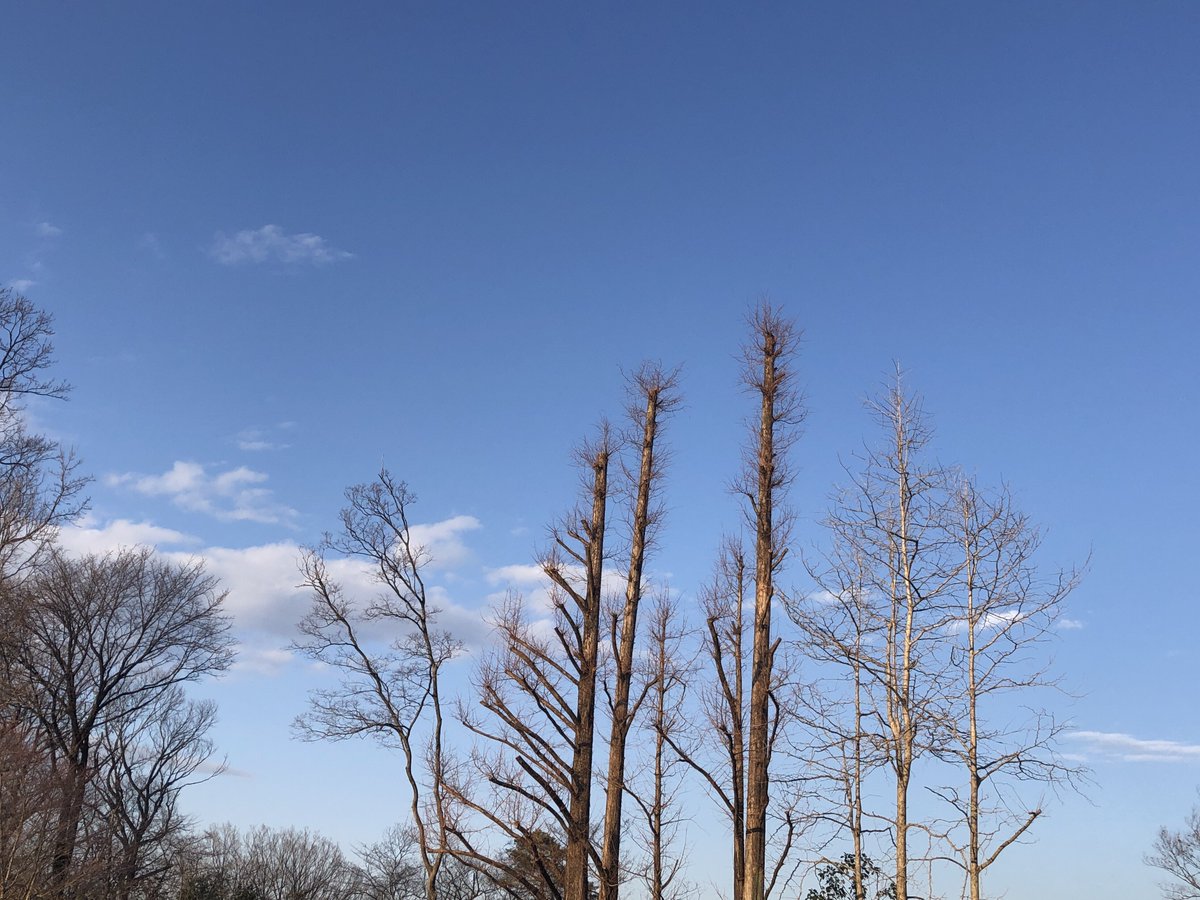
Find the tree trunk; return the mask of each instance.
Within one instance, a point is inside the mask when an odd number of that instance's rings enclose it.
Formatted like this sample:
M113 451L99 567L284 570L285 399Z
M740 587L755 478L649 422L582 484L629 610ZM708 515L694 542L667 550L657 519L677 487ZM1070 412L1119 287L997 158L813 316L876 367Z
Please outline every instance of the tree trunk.
M618 644L614 627L615 682L609 754L599 900L616 900L619 894L620 876L620 853L625 772L626 745L633 718L630 708L630 698L638 613L641 600L643 571L651 516L651 493L655 472L655 451L660 395L666 384L662 376L642 384L645 399L639 471L633 521L631 547L624 606L621 618Z
M762 371L759 386L761 401L756 460L756 481L754 497L755 529L755 593L747 758L745 873L743 887L743 900L764 900L766 860L766 817L769 798L769 707L774 651L771 623L772 603L774 596L773 578L779 555L774 526L774 492L777 485L777 453L775 443L775 429L778 418L777 404L781 387L781 373L777 368L784 349L770 320L762 319L759 329Z
M582 613L577 712L571 767L571 789L567 837L564 900L588 900L588 878L591 843L590 829L592 768L593 764L599 623L602 593L609 451L606 445L596 452L591 463L593 474L591 515L584 527L587 543L586 589Z

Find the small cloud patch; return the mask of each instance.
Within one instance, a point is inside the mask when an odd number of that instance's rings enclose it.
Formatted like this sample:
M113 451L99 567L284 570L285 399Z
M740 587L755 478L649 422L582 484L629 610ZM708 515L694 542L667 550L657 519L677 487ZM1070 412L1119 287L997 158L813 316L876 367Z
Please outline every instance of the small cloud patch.
M217 262L223 265L273 262L294 265L308 265L321 266L354 258L353 254L332 246L321 236L311 233L286 234L280 226L269 224L260 228L239 231L231 236L218 231L208 253Z

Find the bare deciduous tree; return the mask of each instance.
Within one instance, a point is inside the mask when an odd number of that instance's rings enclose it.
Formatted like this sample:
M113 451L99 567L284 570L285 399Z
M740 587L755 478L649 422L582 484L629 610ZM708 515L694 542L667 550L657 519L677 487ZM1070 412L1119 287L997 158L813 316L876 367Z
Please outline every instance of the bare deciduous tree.
M585 494L580 505L553 534L554 544L541 563L551 585L553 622L546 631L529 621L520 598L512 598L498 616L498 650L480 666L476 686L484 717L464 704L460 709L461 722L486 743L475 757L476 768L497 794L485 800L477 799L463 780L452 791L458 803L485 819L515 846L527 847L536 855L543 836L562 837L566 856L561 884L548 862L518 870L495 852L487 852L464 827L456 830L460 858L538 895L570 900L588 900L591 868L602 862L590 830L602 596L609 497L609 468L614 449L606 426L596 441L583 445L578 454Z
M1017 788L1026 784L1075 784L1083 770L1064 761L1055 750L1065 725L1046 709L1037 707L1034 694L1058 687L1047 657L1035 651L1054 633L1065 599L1080 581L1079 571L1059 571L1047 579L1039 574L1036 559L1042 536L1016 508L1007 490L985 495L969 478L957 483L953 529L959 545L960 559L955 615L951 628L948 692L940 754L954 762L966 778L966 792L954 786L934 789L955 811L967 834L954 861L964 869L970 900L981 900L981 878L1002 853L1025 834L1042 812L1041 803L1027 805ZM1024 720L1009 711L993 712L1011 694L1018 694L1027 716Z
M0 898L38 898L51 896L53 888L49 863L53 855L53 840L57 809L54 799L61 786L49 755L36 732L28 723L8 717L0 723Z
M304 584L312 593L312 607L299 626L303 637L293 648L336 669L342 680L337 687L312 692L309 711L296 719L297 731L306 738L337 740L366 735L401 749L427 899L438 897L439 873L447 852L448 825L444 786L446 761L441 680L443 667L463 650L462 642L437 625L438 611L430 602L423 574L431 555L415 538L408 514L416 496L384 469L374 483L353 486L345 492L348 504L341 514L341 533L327 537L320 548L307 552L301 562ZM347 597L341 584L330 576L326 555L331 551L352 560L365 562L381 592L365 605ZM428 748L422 753L418 729L428 721ZM372 638L371 630L391 629L391 643Z
M183 872L179 900L340 900L356 900L367 896L362 891L361 872L330 839L306 829L257 827L242 833L228 823L205 831L188 849L180 866Z
M76 517L86 505L80 496L87 480L77 475L77 464L73 454L49 438L27 431L23 405L29 397L64 398L70 388L63 382L50 379L43 374L52 362L53 319L10 288L0 288L0 581L17 577L29 570L53 539L58 527Z
M733 539L724 541L719 555L714 580L703 595L704 624L701 655L706 660L710 683L698 692L698 701L705 717L702 726L669 731L665 737L672 750L697 773L727 816L731 824L732 898L743 897L748 870L747 829L748 712L751 675L751 623L747 612L753 610L751 599L752 577L743 547ZM781 781L769 797L772 829L764 848L764 893L769 897L791 879L788 865L800 827L793 790L780 790ZM774 655L770 691L772 719L767 746L768 755L774 757L794 712L792 700L779 700L792 677L792 663L786 657Z
M51 870L61 892L70 881L90 788L94 788L105 739L151 715L160 701L177 686L226 669L233 659L228 620L221 612L223 596L199 564L176 565L159 561L148 548L74 560L54 551L43 560L34 576L20 587L21 614L2 634L0 653L9 680L17 686L11 710L19 720L29 722L52 762L58 784Z
M679 623L680 615L677 602L665 596L655 602L650 625L649 647L645 662L647 718L641 729L651 737L648 787L628 783L625 788L636 804L644 824L644 833L639 839L647 858L639 873L651 900L680 900L690 893L684 881L685 874L683 849L678 846L679 831L686 812L679 805L679 768L684 761L670 749L669 737L682 731L683 705L691 674L689 662L683 651L684 631Z
M792 478L787 456L804 415L792 365L799 336L792 323L777 310L761 304L751 318L752 339L745 347L744 383L759 401L759 411L739 490L746 498L754 536L754 604L746 753L745 872L742 888L744 900L764 900L768 892L766 854L768 839L767 824L771 775L772 735L778 733L771 697L776 684L775 663L779 640L772 627L772 609L777 598L775 579L787 553L791 519L781 506L782 494Z
M190 702L177 684L162 692L141 714L122 717L101 735L97 756L99 773L94 786L98 812L103 817L110 846L108 878L114 900L150 895L173 875L173 843L189 824L177 805L182 788L207 780L224 769L222 765L209 766L215 747L208 735L216 720L216 706L210 701Z
M637 474L632 478L633 494L630 527L630 547L623 610L612 615L610 630L615 681L611 693L611 721L599 885L599 900L617 900L621 881L621 839L623 831L623 800L626 790L626 754L628 737L645 693L631 701L639 611L643 595L645 562L662 515L656 496L656 487L662 476L663 455L658 446L658 433L661 420L678 406L675 374L647 364L631 380L629 419L633 428L641 433L634 438L639 448Z
M836 544L821 564L808 563L808 573L822 589L808 596L789 598L787 610L799 628L801 653L816 666L809 692L803 698L801 715L807 740L801 752L809 759L815 778L828 784L834 796L822 816L835 827L834 841L848 836L852 850L836 860L823 860L824 871L847 877L853 900L868 900L870 859L866 845L869 835L882 830L865 805L866 781L886 760L878 748L883 746L872 688L878 687L869 671L871 646L882 643L888 620L880 611L865 560L855 546Z
M745 874L745 812L747 628L745 613L748 587L744 551L740 544L728 540L722 548L713 585L706 592L703 600L705 617L704 650L714 676L710 685L700 692L699 699L706 716L706 733L713 736L716 744L715 760L709 762L705 740L691 737L686 729L664 732L664 737L678 756L689 764L702 778L729 818L731 827L732 884L734 900L742 897Z
M1168 873L1175 881L1162 884L1163 896L1169 900L1200 900L1200 804L1193 807L1182 829L1175 831L1162 827L1155 840L1152 852L1145 857L1145 862Z
M879 449L867 451L860 473L850 473L850 484L839 493L827 518L833 545L830 570L818 581L834 602L831 614L799 616L815 648L842 658L863 680L858 699L872 698L868 711L858 710L853 735L870 732L894 779L894 804L889 817L895 845L895 882L897 898L910 896L910 834L917 825L909 819L909 801L916 760L927 751L938 724L947 685L944 648L954 622L950 596L959 572L950 520L949 473L940 466L923 462L922 454L932 436L918 400L905 394L898 375L885 393L869 405L885 433ZM852 833L862 834L861 822ZM852 800L851 818L858 804Z

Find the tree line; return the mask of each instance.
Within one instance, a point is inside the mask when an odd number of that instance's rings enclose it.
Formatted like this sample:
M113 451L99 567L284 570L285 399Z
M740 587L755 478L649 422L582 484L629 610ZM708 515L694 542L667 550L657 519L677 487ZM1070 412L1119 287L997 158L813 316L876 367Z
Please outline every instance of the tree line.
M470 691L451 693L446 670L466 653L462 640L442 626L425 580L431 556L414 535L414 491L388 472L347 490L337 529L299 560L310 603L294 646L333 673L296 722L306 740L372 738L395 750L407 802L396 830L352 860L322 836L294 830L195 829L178 804L182 789L223 769L208 734L216 714L211 704L188 700L186 686L230 667L234 645L220 587L198 564L164 563L146 548L72 558L55 546L56 531L83 511L85 481L71 452L27 429L24 403L31 397L62 398L67 386L49 379L51 319L7 290L0 297L0 589L0 898L361 898L616 900L623 895L668 900L718 892L737 900L986 896L989 869L1032 835L1047 796L1083 774L1056 749L1065 724L1052 711L1058 680L1046 652L1080 571L1039 565L1041 535L1003 485L991 488L936 459L931 422L898 371L868 409L878 433L849 464L825 514L821 552L800 550L788 501L805 410L798 370L799 329L781 310L762 304L750 314L741 367L750 422L733 491L742 503L742 527L718 540L710 578L695 598L679 597L651 576L663 533L670 419L683 400L680 372L646 364L628 377L626 413L577 445L580 492L555 524L538 564L549 588L545 604L512 592L494 611L494 639L473 666ZM686 792L700 793L725 822L728 884L708 888L688 865ZM372 572L378 591L357 597L332 575L332 560L353 559Z
M538 562L549 586L549 609L514 593L495 611L495 640L476 665L470 694L447 699L445 669L462 651L461 641L441 628L423 580L429 553L412 542L412 490L385 470L376 481L349 489L339 532L305 555L303 567L313 601L295 648L339 672L339 684L316 692L297 726L310 739L372 736L398 749L427 900L443 896L464 866L507 897L615 900L624 893L666 900L705 892L688 878L683 791L701 789L727 822L729 884L715 889L737 900L795 896L815 880L806 897L924 897L957 893L981 900L990 867L1030 835L1049 792L1077 784L1083 772L1056 750L1065 723L1052 712L1057 680L1046 651L1080 571L1040 568L1041 533L1018 508L1007 487L989 488L933 455L931 422L897 370L887 389L868 405L879 434L850 465L826 512L824 552L805 555L797 550L787 498L804 411L797 369L798 327L779 310L762 304L751 313L741 369L751 417L734 492L743 501L743 527L720 542L708 586L691 602L649 579L661 529L670 415L682 401L679 373L648 364L630 377L624 421L601 426L577 447L580 494L557 523ZM350 596L329 576L329 558L356 558L369 565L381 590L370 601ZM784 583L786 561L808 583L799 591ZM387 646L369 637L389 622L399 636Z

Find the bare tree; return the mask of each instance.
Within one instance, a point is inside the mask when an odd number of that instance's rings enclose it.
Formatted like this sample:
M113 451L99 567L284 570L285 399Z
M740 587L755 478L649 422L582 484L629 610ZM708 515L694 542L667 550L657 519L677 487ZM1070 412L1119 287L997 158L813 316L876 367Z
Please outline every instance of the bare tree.
M108 876L114 900L150 894L174 874L173 843L189 824L179 809L177 801L183 788L209 779L223 770L223 765L208 765L216 749L207 735L216 721L216 706L210 701L189 701L177 684L163 691L141 714L122 717L101 735L97 756L99 773L94 786L99 815L103 816L111 848Z
M418 850L419 840L412 825L395 825L387 831L380 840L357 851L361 862L363 890L365 900L422 900L426 896L424 873Z
M664 732L664 736L678 756L689 764L702 778L730 819L732 864L732 899L742 898L745 873L745 811L747 627L745 614L748 588L744 551L740 544L727 540L719 556L714 584L704 594L705 630L705 651L715 676L711 685L700 693L700 702L706 714L707 733L714 736L718 745L715 762L709 762L704 755L706 748L704 740L689 739L686 729Z
M1031 827L1042 811L1041 805L1026 805L1018 788L1023 784L1074 784L1083 770L1064 761L1055 750L1065 726L1049 710L1035 706L1034 694L1058 687L1047 657L1036 649L1050 638L1061 616L1062 604L1081 579L1078 571L1060 571L1047 578L1039 574L1036 559L1042 536L1015 507L1008 490L986 495L968 478L957 484L955 530L960 552L957 603L949 647L950 694L947 699L941 755L953 761L966 777L966 793L954 786L933 790L951 805L967 833L953 861L963 868L971 900L981 900L981 875ZM1023 722L1009 711L994 715L991 710L1008 694L1018 694L1030 716Z
M775 663L779 640L772 627L772 611L776 598L775 579L787 553L790 519L781 504L782 494L792 479L787 456L804 415L792 365L799 336L793 324L777 310L765 305L758 306L751 319L751 340L745 347L744 384L760 403L739 491L745 496L754 536L754 604L746 753L745 872L742 888L742 900L764 900L768 892L766 857L768 808L770 804L772 734L778 732L772 705Z
M865 805L866 781L887 759L878 749L886 744L880 734L873 690L876 686L869 672L871 647L882 643L889 620L881 614L866 561L855 545L836 544L821 563L808 563L807 569L821 589L813 594L788 599L787 610L800 631L801 653L817 667L800 708L807 740L801 749L818 780L828 783L833 794L824 818L834 826L833 841L848 837L852 848L839 859L821 861L830 878L847 878L854 900L868 900L872 862L866 844L870 835L881 830Z
M358 872L335 842L311 831L291 828L277 829L261 826L247 833L243 847L245 882L255 894L265 900L342 900L355 894L358 884Z
M684 762L670 748L669 737L682 731L683 707L691 671L682 646L685 634L679 623L680 614L677 602L665 596L657 600L653 609L645 668L649 714L642 728L651 738L648 787L629 784L625 787L641 814L645 830L640 840L647 859L640 872L651 900L679 900L689 893L684 881L684 854L678 844L679 832L685 814L679 805L679 768Z
M701 726L668 731L664 737L673 751L697 773L731 822L732 898L743 897L747 874L747 778L751 627L750 621L752 577L742 545L728 538L720 550L714 581L703 594L704 625L701 653L712 676L709 684L699 692L698 702L705 715ZM772 847L764 847L764 866L769 848L773 852L763 888L768 897L790 880L788 864L800 826L794 796L784 797L778 785L773 795ZM778 700L792 676L791 664L784 656L773 659L772 680L768 694L772 701L772 728L768 735L768 754L776 754L795 704Z
M65 383L47 378L44 371L52 364L53 319L10 288L0 288L0 582L27 573L53 539L58 527L78 515L86 505L81 495L87 480L77 475L77 464L73 454L49 438L27 431L23 406L30 397L65 398L69 389Z
M630 545L623 610L611 616L610 632L614 670L614 683L611 693L611 721L599 885L600 900L617 900L621 880L621 839L623 831L623 800L626 790L626 744L644 694L631 702L639 611L643 595L645 562L662 515L656 496L657 483L661 480L663 455L658 446L658 432L661 420L679 405L675 373L664 373L660 368L646 365L631 378L629 419L633 428L641 433L634 439L639 446L637 475L630 479L634 485L630 527Z
M517 881L523 891L564 900L588 900L590 868L602 863L590 829L602 596L609 497L609 468L614 449L606 426L595 441L585 444L578 453L584 496L579 507L553 533L553 546L543 559L542 568L551 583L553 621L547 632L529 621L520 598L512 598L498 616L498 650L479 667L476 686L485 717L464 705L460 707L460 721L485 742L475 757L475 768L498 794L485 800L477 799L463 779L452 789L457 802L485 820L514 845L528 848L536 857L546 835L556 841L561 834L565 848L564 871L560 883L549 860L534 859L539 865L517 869L500 854L486 850L463 826L456 829L459 857L497 875L499 887Z
M27 723L9 718L0 723L0 898L38 898L51 896L53 888L49 863L52 857L56 807L54 800L60 786L48 753L37 734Z
M438 611L429 600L423 573L432 556L415 538L408 514L416 496L384 469L373 483L353 486L345 492L348 504L341 514L341 533L327 537L320 548L306 552L301 563L305 585L312 593L312 607L299 626L303 637L293 646L299 651L334 668L342 678L338 687L313 691L308 712L296 719L297 730L304 738L338 740L368 735L401 750L427 899L438 897L440 869L447 853L448 826L444 787L446 759L441 681L443 667L462 652L462 642L437 625ZM365 563L381 592L369 603L357 603L329 573L328 552ZM370 632L383 628L399 633L381 648ZM427 723L430 734L423 754L417 728Z
M1192 808L1182 829L1173 831L1165 827L1160 829L1154 843L1152 852L1145 857L1145 862L1168 873L1175 880L1161 885L1164 897L1168 900L1200 900L1200 804Z
M104 739L149 714L174 687L226 669L232 660L228 620L221 612L223 596L199 564L175 565L158 561L148 548L74 560L52 551L20 590L22 615L4 631L0 646L4 669L18 686L12 709L17 717L30 723L49 756L59 783L51 869L60 892L67 891L89 792L97 776Z
M180 900L337 900L375 899L363 892L361 872L345 855L338 845L326 837L306 829L258 827L242 832L228 824L208 829L193 842L180 866L183 871Z
M863 681L855 696L871 700L868 710L858 709L852 735L871 734L894 779L894 804L889 817L895 845L895 884L897 898L910 897L910 834L916 826L908 813L915 763L928 749L939 724L947 686L945 646L953 625L951 594L960 570L950 521L950 474L940 466L924 462L922 455L932 435L917 399L904 394L898 375L885 393L869 405L885 432L879 448L867 451L861 471L850 474L850 484L840 491L826 519L834 547L829 571L820 580L824 590L834 601L824 613L800 615L813 648L850 666ZM851 821L857 816L858 802L851 798ZM861 820L851 833L862 835ZM860 872L857 889L863 890Z

